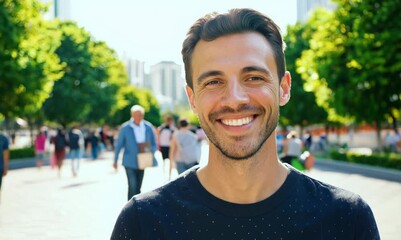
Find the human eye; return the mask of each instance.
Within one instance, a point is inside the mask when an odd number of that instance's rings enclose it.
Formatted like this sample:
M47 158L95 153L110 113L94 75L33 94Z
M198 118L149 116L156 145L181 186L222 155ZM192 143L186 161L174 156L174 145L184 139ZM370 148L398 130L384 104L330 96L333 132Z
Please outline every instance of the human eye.
M213 79L205 82L205 86L215 86L221 84L221 81L216 79Z
M264 81L264 78L262 77L256 76L252 76L247 79L250 81Z

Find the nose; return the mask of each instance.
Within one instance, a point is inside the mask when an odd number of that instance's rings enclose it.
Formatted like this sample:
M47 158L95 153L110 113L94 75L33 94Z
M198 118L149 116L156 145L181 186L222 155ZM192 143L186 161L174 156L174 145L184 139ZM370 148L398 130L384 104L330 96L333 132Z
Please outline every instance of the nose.
M225 95L223 98L222 104L225 105L229 106L235 109L236 109L236 107L243 104L247 104L249 102L249 98L248 93L245 86L244 87L238 79L232 79L227 83L226 88Z

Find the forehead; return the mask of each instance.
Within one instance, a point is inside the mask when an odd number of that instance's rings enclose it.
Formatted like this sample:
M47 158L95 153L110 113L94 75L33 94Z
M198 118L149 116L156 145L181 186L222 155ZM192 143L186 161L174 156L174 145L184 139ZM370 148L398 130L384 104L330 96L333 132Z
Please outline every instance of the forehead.
M192 62L193 78L195 82L203 72L212 70L221 71L228 71L236 69L242 69L248 66L255 66L264 68L271 72L273 76L277 76L277 72L276 63L274 57L274 53L270 44L260 33L252 32L247 32L245 33L240 33L232 34L220 37L212 41L207 41L201 40L195 47L192 58Z

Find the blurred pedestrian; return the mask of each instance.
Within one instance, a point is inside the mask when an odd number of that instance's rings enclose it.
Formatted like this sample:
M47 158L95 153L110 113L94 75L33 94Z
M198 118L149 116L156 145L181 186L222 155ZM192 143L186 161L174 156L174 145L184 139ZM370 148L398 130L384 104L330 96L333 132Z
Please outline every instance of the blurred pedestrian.
M68 141L65 133L63 129L62 128L58 128L57 130L57 134L56 135L52 137L51 142L52 143L54 144L55 152L54 150L55 158L58 170L58 176L61 177L61 170L66 154L66 149L68 146Z
M163 172L165 171L166 167L166 162L168 158L169 160L169 153L173 134L176 129L174 125L174 119L172 115L168 114L164 116L164 123L158 127L156 132L157 136L157 140L160 152L161 152L163 161Z
M180 174L194 166L199 164L200 159L201 143L201 139L194 133L190 129L190 125L187 119L181 118L179 121L179 129L173 134L169 156L170 160L169 178L171 178L172 168L176 167L178 174Z
M96 160L98 157L100 150L100 136L97 130L95 129L93 130L92 130L89 137L89 141L90 145L91 153L92 160Z
M34 147L36 158L36 165L39 169L43 166L45 157L46 143L47 137L46 133L43 128L40 128L39 133L36 135L34 143Z
M386 142L386 146L389 150L389 151L393 152L397 152L398 150L398 145L401 140L401 138L400 134L396 131L393 130L391 134L388 130L385 141Z
M325 133L322 133L320 136L318 144L319 146L319 150L324 151L326 150L326 147L327 137Z
M3 177L7 175L9 162L10 158L9 147L9 141L7 137L3 134L0 133L0 149L1 153L0 158L0 193L1 195L1 191L2 181Z
M283 152L283 156L281 159L282 162L286 163L291 165L293 159L299 159L302 153L303 147L302 141L301 139L297 137L297 135L295 131L290 131L286 137L287 138L284 142Z
M74 177L77 176L78 172L84 144L84 139L83 135L81 131L77 126L73 126L68 135L70 152L71 163L72 173Z
M305 144L304 144L306 149L309 150L311 149L312 145L312 135L311 131L308 130L306 135L305 138Z
M148 143L153 157L152 159L154 167L157 163L154 154L157 149L155 130L152 124L144 120L145 109L139 105L134 105L131 109L131 119L122 125L120 129L115 150L113 167L117 170L118 168L118 159L121 148L124 148L122 164L125 168L128 182L128 200L132 198L135 195L141 192L141 188L144 175L144 169L140 169L138 164L139 144Z

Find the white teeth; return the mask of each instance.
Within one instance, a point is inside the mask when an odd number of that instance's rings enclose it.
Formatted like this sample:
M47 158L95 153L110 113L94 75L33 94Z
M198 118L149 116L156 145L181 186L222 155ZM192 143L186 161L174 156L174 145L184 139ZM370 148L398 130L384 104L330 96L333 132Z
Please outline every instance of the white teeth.
M247 124L252 121L253 117L245 117L247 118L235 119L224 119L223 118L222 123L229 126L239 126Z

